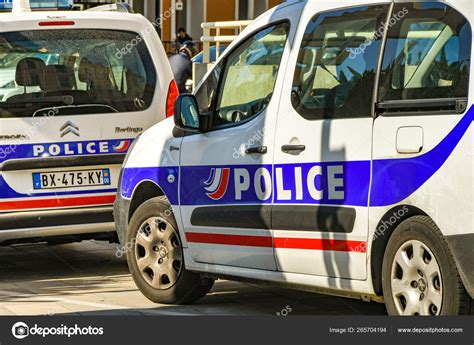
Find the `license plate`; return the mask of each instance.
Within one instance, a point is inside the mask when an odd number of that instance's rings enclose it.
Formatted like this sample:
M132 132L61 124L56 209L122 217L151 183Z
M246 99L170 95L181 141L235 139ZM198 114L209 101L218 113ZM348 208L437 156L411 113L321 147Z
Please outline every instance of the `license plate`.
M33 173L33 185L35 190L46 189L57 189L85 187L111 185L110 169L99 169L97 170L69 171L45 173Z

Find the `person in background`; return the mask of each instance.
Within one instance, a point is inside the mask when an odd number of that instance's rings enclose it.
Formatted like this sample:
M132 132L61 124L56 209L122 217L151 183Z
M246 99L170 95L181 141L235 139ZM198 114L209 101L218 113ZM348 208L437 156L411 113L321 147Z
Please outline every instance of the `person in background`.
M183 44L186 42L191 41L193 41L192 37L188 35L185 29L183 28L179 28L178 33L178 43L182 45Z
M175 79L180 93L188 93L186 86L187 80L192 79L192 58L196 53L196 49L195 45L190 41L188 41L183 43L182 47L180 49L178 54L171 56L169 60L173 73Z

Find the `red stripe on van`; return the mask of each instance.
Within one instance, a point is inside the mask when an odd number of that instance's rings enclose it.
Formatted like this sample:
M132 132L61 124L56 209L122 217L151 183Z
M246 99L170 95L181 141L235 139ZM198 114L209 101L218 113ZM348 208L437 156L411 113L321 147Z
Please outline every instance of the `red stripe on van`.
M46 209L60 207L88 206L92 206L113 204L115 200L116 196L114 195L109 195L107 196L97 196L83 197L55 199L42 199L14 201L4 201L0 202L0 211L18 210L39 209Z
M355 252L366 253L366 242L360 241L339 240L325 239L291 238L275 238L273 241L271 237L234 235L199 233L188 232L186 235L187 241L191 243L243 246L272 248L281 249L292 249L330 251Z
M270 237L249 236L233 235L219 234L197 233L186 233L187 242L207 244L230 245L242 246L257 247L265 247L272 248L272 238Z
M274 238L274 244L275 248L282 249L291 249L314 250L332 251L353 252L357 252L366 253L366 243L360 241L338 240L327 239L289 238Z

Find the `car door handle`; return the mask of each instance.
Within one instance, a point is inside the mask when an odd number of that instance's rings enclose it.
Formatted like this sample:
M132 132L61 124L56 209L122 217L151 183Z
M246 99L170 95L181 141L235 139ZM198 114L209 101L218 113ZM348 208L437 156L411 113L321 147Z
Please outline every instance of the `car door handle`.
M169 152L176 151L180 151L180 147L172 145L171 145L169 149L171 151Z
M306 146L304 145L283 145L281 149L282 151L282 152L290 154L294 153L298 153L302 152L306 150Z
M267 154L268 150L266 146L256 146L258 147L253 147L246 149L245 153L248 154L263 154L261 155Z

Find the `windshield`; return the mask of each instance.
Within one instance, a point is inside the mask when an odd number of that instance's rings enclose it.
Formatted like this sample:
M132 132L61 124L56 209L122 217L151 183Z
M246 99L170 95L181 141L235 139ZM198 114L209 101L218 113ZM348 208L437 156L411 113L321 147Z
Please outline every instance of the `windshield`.
M135 33L106 30L47 30L39 31L0 33L0 117L26 117L35 116L52 108L57 109L57 115L112 113L139 111L146 109L151 105L156 84L156 76L151 57L142 38Z

